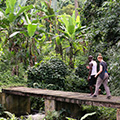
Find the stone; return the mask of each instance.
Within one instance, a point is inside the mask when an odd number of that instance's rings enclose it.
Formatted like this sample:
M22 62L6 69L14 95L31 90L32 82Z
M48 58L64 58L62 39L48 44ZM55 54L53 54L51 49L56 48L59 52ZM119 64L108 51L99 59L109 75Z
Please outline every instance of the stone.
M28 118L28 120L44 120L45 116L45 114L38 113L38 114L33 115L29 115Z
M51 100L45 99L45 115L47 115L47 112L50 111L55 111L55 100Z

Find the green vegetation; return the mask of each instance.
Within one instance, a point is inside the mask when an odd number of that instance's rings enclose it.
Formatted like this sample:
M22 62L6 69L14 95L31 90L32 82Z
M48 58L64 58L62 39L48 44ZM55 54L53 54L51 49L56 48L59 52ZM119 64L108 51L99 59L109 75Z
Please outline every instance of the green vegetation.
M43 85L44 84L49 85L45 87L49 89L51 85L52 89L60 89L64 88L65 78L65 77L68 73L67 67L63 61L55 58L51 58L49 61L41 63L39 66L38 64L36 68L35 66L32 68L28 69L28 86L33 87L37 85L38 85L39 88L39 86L42 82L42 84L41 88Z
M1 53L0 69L0 86L1 88L7 86L16 86L21 85L19 86L23 85L21 86L26 86L27 80L27 74L25 72L24 65L21 63L17 64L17 66L14 65L14 59L13 59L11 54L8 52L7 54L3 53L2 55ZM18 68L18 71L14 70L17 68ZM10 61L11 58L13 61Z
M98 53L102 53L103 57L108 64L108 68L110 75L109 79L109 83L111 94L116 96L120 96L120 54L119 56L120 48L120 1L118 0L62 0L20 0L0 0L0 88L11 86L26 86L30 87L48 89L69 91L80 92L89 92L87 80L88 70L85 68L88 63L88 57L90 54L93 55L95 60L96 60ZM115 120L116 109L110 109L97 107L83 106L83 112L84 114L93 112L97 113L93 116L89 117L96 117L95 120ZM40 100L32 98L32 109L39 109L44 110L43 98ZM87 117L88 120L91 118ZM41 106L38 104L41 103ZM104 91L101 92L105 93Z

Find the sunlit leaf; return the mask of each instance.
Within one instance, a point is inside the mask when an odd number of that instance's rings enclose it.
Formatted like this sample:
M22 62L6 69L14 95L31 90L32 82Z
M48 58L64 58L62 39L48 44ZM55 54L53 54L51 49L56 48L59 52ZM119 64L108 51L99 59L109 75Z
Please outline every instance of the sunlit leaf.
M9 38L13 37L19 33L21 32L19 31L12 33L9 37Z
M68 23L67 16L64 15L62 16L63 20L64 23L67 29L68 26Z
M29 36L32 37L34 34L36 30L37 26L36 24L29 24L27 28Z
M68 32L72 35L74 32L75 26L73 25L69 25L68 28Z
M31 24L31 22L26 12L24 12L26 17L27 23L30 24Z
M56 40L56 42L59 46L60 42L60 37L56 34L57 35Z
M7 6L6 10L6 14L10 13L14 13L14 8L16 1L17 0L6 0L6 6Z
M16 16L12 13L10 14L9 15L9 21L12 22L14 21L15 17Z
M80 120L83 120L89 116L95 115L97 113L95 112L91 113L89 113L84 115Z
M31 5L22 7L21 8L17 14L16 17L17 18L20 14L33 8L33 5Z

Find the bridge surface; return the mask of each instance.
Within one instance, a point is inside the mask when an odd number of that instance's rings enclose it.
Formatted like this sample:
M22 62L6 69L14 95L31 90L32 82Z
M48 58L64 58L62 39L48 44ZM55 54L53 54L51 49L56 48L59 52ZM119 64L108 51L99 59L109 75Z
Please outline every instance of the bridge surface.
M106 95L100 95L96 98L93 98L88 95L90 94L84 93L73 92L61 91L54 90L40 89L35 88L19 87L9 87L11 88L6 88L2 89L2 92L7 94L23 96L32 96L37 97L44 98L48 100L52 100L64 102L76 104L82 105L81 104L87 105L98 106L103 106L107 107L116 108L120 109L120 96L112 96L112 98L110 99L106 99Z

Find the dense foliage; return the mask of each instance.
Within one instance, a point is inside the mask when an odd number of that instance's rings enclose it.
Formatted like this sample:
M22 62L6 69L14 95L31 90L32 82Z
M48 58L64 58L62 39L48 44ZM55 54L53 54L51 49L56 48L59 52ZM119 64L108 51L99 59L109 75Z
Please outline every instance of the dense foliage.
M108 54L109 59L108 63L109 63L110 79L109 78L110 82L108 83L110 83L110 87L112 95L120 96L120 75L119 77L120 71L120 66L119 68L120 64L120 55L118 54L120 51L119 47L118 49L117 47L116 45L116 47L108 51L107 56Z
M92 40L95 40L98 44L101 41L103 41L109 44L105 45L106 48L110 48L108 47L114 45L120 40L120 18L119 16L120 12L120 8L119 10L120 3L115 1L111 2L106 1L106 2L103 3L102 7L100 7L95 11L96 13L95 19L93 19L90 25L90 31Z
M35 85L40 83L50 85L45 87L47 87L47 88L51 86L52 88L57 89L64 88L65 78L68 73L68 71L67 67L63 61L59 59L55 58L51 58L50 60L42 63L36 67L35 65L34 67L29 69L28 72L28 82L29 86L34 87Z
M57 58L52 58L48 61L46 62L42 62L39 66L39 64L33 67L28 69L28 86L31 87L45 88L50 89L63 90L81 92L89 92L88 88L88 84L86 79L82 78L82 76L85 72L85 67L79 66L80 77L78 72L76 76L74 71L73 73L66 64L61 60ZM88 71L86 68L86 72ZM86 74L85 76L87 76Z
M84 92L82 93L86 92L89 92L89 88L88 90L89 87L86 79L82 78L78 78L80 77L74 74L76 73L71 73L71 75L66 77L65 86L66 89L64 89L68 91L79 92Z
M0 69L0 87L7 86L11 86L16 85L14 86L19 85L26 85L27 81L27 76L26 76L24 67L22 63L19 63L18 66L15 66L14 63L14 58L11 62L10 59L12 59L12 54L8 52L7 53L7 57L6 54L1 54ZM16 72L15 67L17 67L17 71Z
M104 59L108 64L108 70L110 73L109 82L110 88L112 95L120 95L120 79L119 75L120 67L120 58L119 54L120 50L120 1L118 0L64 0L22 0L0 0L0 87L6 86L27 85L30 87L53 89L69 91L84 92L89 92L88 85L87 81L86 81L88 73L86 66L88 63L87 59L90 54L93 55L95 60L96 60L98 53L102 53ZM108 115L110 111L103 108L101 111L97 110L97 114L102 114L101 118L98 118L103 120L103 113L105 114L104 119L109 119L113 120L115 119ZM42 101L36 100L36 104L31 107L36 107L38 103L43 103L43 99ZM115 110L110 110L114 113ZM93 110L99 109L98 107Z
M86 70L86 65L84 63L83 65L79 64L77 68L75 70L75 74L78 76L87 80L88 72L87 68ZM83 75L84 75L84 76L83 77Z

